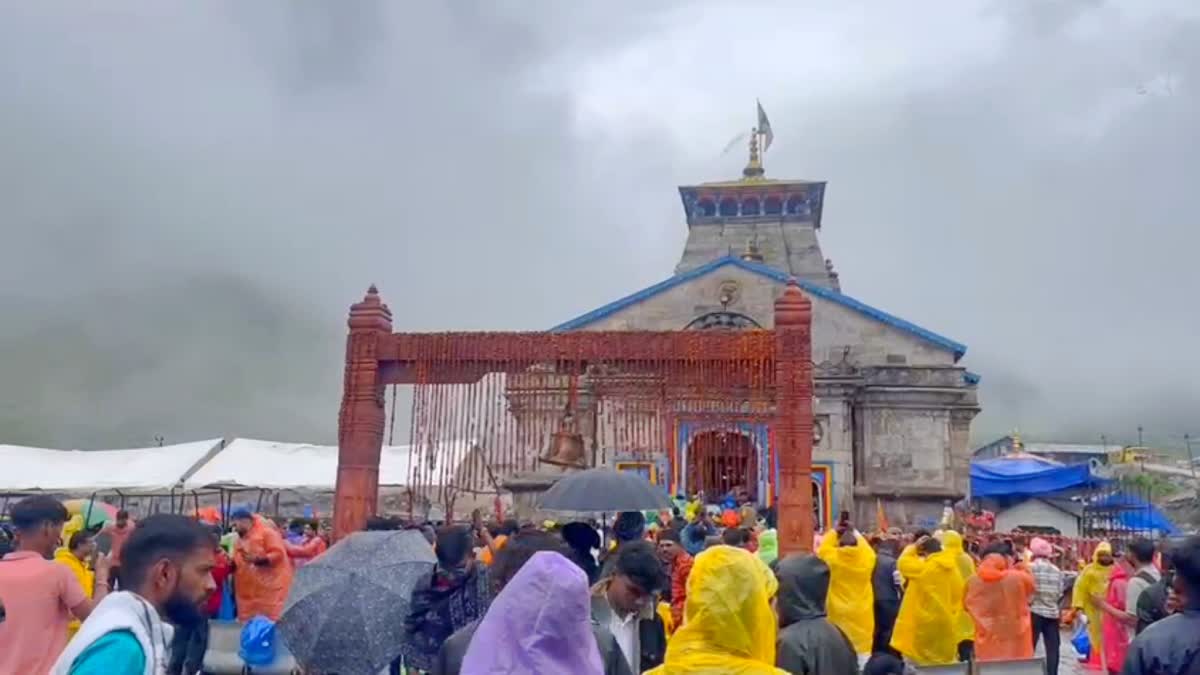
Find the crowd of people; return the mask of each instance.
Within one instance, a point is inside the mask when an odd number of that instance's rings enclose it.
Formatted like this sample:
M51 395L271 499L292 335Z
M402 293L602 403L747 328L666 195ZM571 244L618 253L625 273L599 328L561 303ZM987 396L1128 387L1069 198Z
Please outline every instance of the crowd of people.
M915 667L1029 658L1041 641L1047 657L1047 673L1057 675L1061 633L1076 612L1086 627L1089 656L1099 671L1127 675L1198 675L1200 664L1200 538L1189 538L1168 549L1138 538L1117 549L1104 543L1073 580L1072 557L1040 538L964 537L957 530L860 533L846 516L813 542L813 553L779 557L773 512L735 505L713 509L688 503L662 514L621 513L607 529L593 522L522 524L513 521L417 527L386 519L373 519L368 529L418 528L432 548L437 563L415 585L390 672L436 674L543 673L691 675L704 673L870 675L902 675ZM35 495L10 509L16 547L0 561L0 672L60 675L194 673L201 668L209 618L280 618L295 571L322 555L327 544L314 521L279 524L243 509L231 513L231 533L182 515L153 515L137 522L124 513L99 532L82 528L63 536L68 511L55 499ZM106 538L109 554L98 552L97 539Z

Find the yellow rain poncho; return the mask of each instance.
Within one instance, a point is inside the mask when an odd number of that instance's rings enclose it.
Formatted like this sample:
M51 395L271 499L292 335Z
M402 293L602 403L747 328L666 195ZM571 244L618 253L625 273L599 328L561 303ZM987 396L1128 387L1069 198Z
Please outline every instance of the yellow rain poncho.
M663 665L647 672L653 675L787 675L775 666L777 620L770 606L769 598L779 585L766 565L748 552L739 548L721 545L707 549L696 557L687 585L688 594L684 622L668 642Z
M69 549L62 547L55 551L54 561L70 569L82 588L86 597L90 599L94 598L94 573L85 562L76 557ZM69 621L67 634L68 638L73 637L81 625L79 619L73 618Z
M900 652L917 666L942 665L958 662L957 646L959 642L959 616L963 611L963 597L964 583L958 568L957 554L944 549L925 558L918 555L915 545L909 545L897 561L897 569L908 582L894 629L890 646Z
M956 562L964 584L964 594L967 582L976 574L975 561L965 552L961 533L951 530L943 533L941 539L944 550L956 553ZM960 614L959 625L959 640L975 640L975 625L969 613L963 610Z
M1072 594L1072 606L1077 609L1082 609L1087 617L1088 635L1093 653L1102 653L1102 634L1101 630L1103 611L1092 599L1097 596L1102 597L1106 595L1110 575L1112 571L1112 565L1104 566L1098 562L1102 554L1112 555L1111 545L1107 542L1101 542L1094 552L1092 562L1085 567L1075 582Z
M818 549L818 557L830 567L830 581L827 604L828 620L843 631L850 640L857 653L870 655L874 634L874 598L872 580L877 555L863 536L855 533L856 544L852 546L838 546L839 534L835 529L825 534Z

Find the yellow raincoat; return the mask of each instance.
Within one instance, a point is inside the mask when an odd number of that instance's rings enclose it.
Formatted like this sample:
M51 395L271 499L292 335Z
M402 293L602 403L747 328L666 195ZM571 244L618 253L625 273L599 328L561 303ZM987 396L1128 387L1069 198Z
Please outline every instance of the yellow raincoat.
M894 629L890 646L900 652L917 666L942 665L958 662L957 646L959 642L959 614L963 612L963 599L964 583L958 568L957 554L944 549L925 558L918 556L915 545L909 545L897 561L897 569L908 582Z
M81 586L87 598L92 599L94 595L94 573L85 562L78 559L69 549L63 547L56 550L54 558L55 562L63 565L70 569ZM82 623L77 619L72 617L68 625L68 639L74 636Z
M942 540L943 549L955 553L957 565L964 584L964 594L967 582L976 574L976 567L973 558L965 552L961 533L951 530L943 533ZM959 625L959 641L975 639L975 627L974 622L968 612L964 611L960 613Z
M871 654L874 634L874 603L872 579L877 555L863 536L855 532L856 546L838 546L839 535L835 529L825 534L818 549L818 557L830 567L830 580L827 603L828 620L843 631L850 640L858 654Z
M770 606L769 597L779 586L767 566L747 551L734 547L721 545L709 548L696 557L687 585L688 594L684 622L669 640L663 665L646 672L655 675L786 675L786 671L775 667L777 620Z
M1088 636L1093 653L1103 653L1101 624L1104 612L1092 599L1097 596L1105 597L1111 572L1114 567L1100 565L1098 561L1102 553L1112 554L1112 548L1108 542L1101 542L1094 552L1092 562L1085 567L1075 582L1072 594L1072 607L1083 610L1087 617Z

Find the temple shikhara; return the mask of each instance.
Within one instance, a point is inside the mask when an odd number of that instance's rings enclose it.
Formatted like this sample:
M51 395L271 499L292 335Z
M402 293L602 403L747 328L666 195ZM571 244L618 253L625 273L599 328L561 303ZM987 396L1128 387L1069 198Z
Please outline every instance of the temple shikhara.
M519 506L564 472L600 465L640 473L671 495L703 493L712 500L732 492L779 509L781 547L792 550L811 548L813 528L829 527L843 510L860 523L874 523L881 504L891 524L918 524L939 518L945 501L963 498L969 489L969 423L978 412L977 377L961 366L965 345L842 293L842 283L819 245L826 190L825 182L767 178L759 148L771 138L758 128L751 135L749 160L739 179L679 187L688 238L673 276L539 333L392 334L391 313L374 289L351 310L344 399L339 424L339 472L335 519L340 533L356 529L376 507L378 462L393 384L411 388L409 444L427 450L413 470L413 485L441 485L432 500L453 511L459 503L502 495ZM437 448L466 448L456 458Z

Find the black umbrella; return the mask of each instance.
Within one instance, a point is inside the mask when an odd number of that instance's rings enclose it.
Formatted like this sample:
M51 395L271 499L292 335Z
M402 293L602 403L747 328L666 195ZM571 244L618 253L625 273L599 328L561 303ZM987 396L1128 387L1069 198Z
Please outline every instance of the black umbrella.
M420 532L410 531L359 532L349 536L297 571L282 615L277 625L290 651L305 666L342 675L376 675L400 654L413 589L420 579L431 571L436 560L432 548Z
M565 475L552 485L540 498L539 506L546 510L592 512L661 510L673 508L673 504L663 489L652 484L643 476L630 472L622 472L604 468L596 468Z

